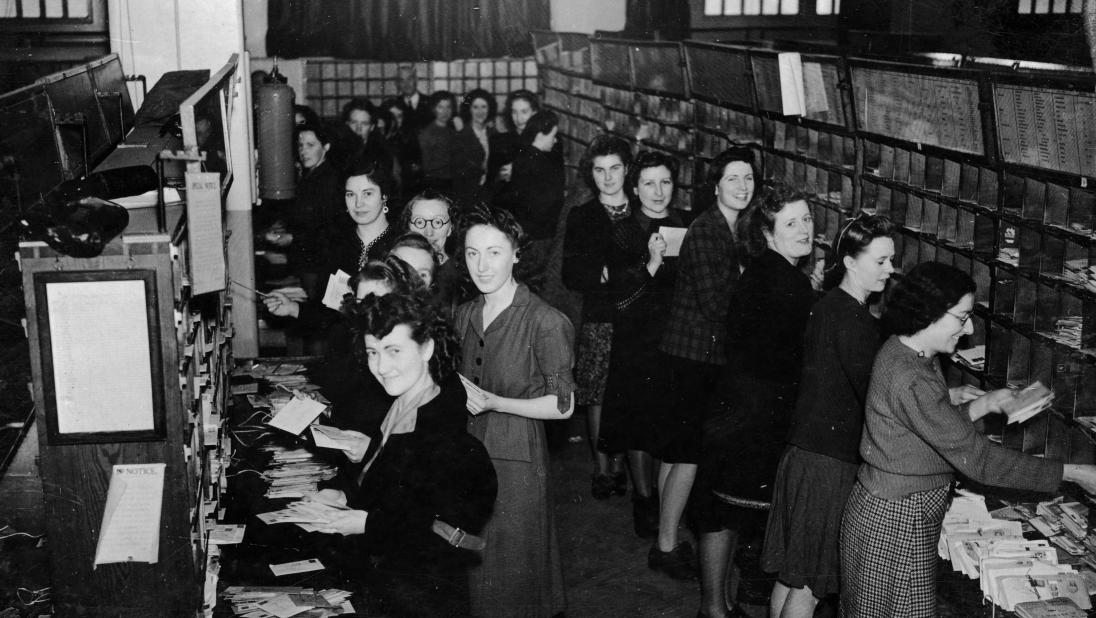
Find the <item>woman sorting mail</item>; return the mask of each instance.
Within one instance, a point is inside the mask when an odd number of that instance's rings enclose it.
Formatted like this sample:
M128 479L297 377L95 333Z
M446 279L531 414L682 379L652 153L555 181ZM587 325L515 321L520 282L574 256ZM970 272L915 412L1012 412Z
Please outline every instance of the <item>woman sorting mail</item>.
M370 599L377 599L379 616L457 616L469 614L468 566L477 561L484 542L477 534L491 514L497 491L496 474L484 446L467 432L466 393L455 372L458 347L450 327L421 295L392 293L381 297L370 295L349 310L357 353L394 401L381 424L379 435L360 456L365 465L356 480L343 489L323 489L310 497L335 508L325 509L314 527L317 532L348 535L363 562L373 563L364 571Z
M959 406L952 401L936 355L952 355L961 336L972 334L975 283L965 272L948 265L929 261L912 268L897 284L888 297L883 322L892 334L877 354L868 391L860 453L863 461L846 507L841 532L842 589L840 593L843 617L919 617L936 615L936 548L949 498L949 490L956 473L985 484L1052 493L1063 480L1076 482L1089 493L1096 491L1096 466L1064 464L1023 454L995 444L978 431L972 422L985 415L1009 409L1017 394L1007 388L990 392Z

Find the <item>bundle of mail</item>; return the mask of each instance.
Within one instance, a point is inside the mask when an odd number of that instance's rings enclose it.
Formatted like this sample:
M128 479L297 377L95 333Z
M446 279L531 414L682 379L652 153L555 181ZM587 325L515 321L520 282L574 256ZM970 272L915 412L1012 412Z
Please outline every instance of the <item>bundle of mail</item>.
M979 579L983 596L1008 611L1019 611L1022 603L1027 616L1070 615L1068 614L1046 614L1049 599L1065 598L1081 611L1092 608L1088 590L1096 590L1096 573L1086 567L1079 571L1066 562L1083 562L1092 566L1090 543L1096 540L1087 536L1087 508L1077 503L1065 503L1062 498L1038 504L1034 513L1023 505L1011 506L989 513L983 496L961 491L945 517L938 548L941 557L951 561L954 569L973 579ZM1023 535L1025 523L1041 531L1049 540L1027 540ZM1053 608L1070 607L1062 601L1055 601ZM1059 548L1068 555L1060 560Z
M1063 316L1055 320L1055 328L1054 332L1049 334L1054 340L1068 347L1075 349L1081 349L1082 345L1082 336L1084 317L1079 315Z
M1033 417L1051 406L1055 395L1039 381L1036 381L1019 391L1013 399L1002 406L1002 411L1007 415L1009 424L1016 423L1021 423Z
M1079 286L1083 286L1090 291L1096 292L1096 264L1090 264L1087 257L1065 260L1061 277L1062 279Z
M985 364L985 352L986 348L984 344L963 350L958 350L953 356L953 360L975 371L983 371Z
M309 382L305 373L306 368L303 364L288 362L254 362L249 365L241 365L234 373L238 375L246 374L258 379L265 381L271 385L281 385L294 388L319 388L305 386Z
M281 586L229 586L221 595L231 604L234 614L244 618L280 618L299 617L320 618L345 614L354 614L355 610L349 600L351 593L343 590L335 589L316 590L312 588Z
M265 495L269 498L300 498L317 490L319 481L328 480L335 477L337 471L331 464L316 460L311 452L305 449L288 449L274 444L263 448L273 453L271 465L262 474L263 478L269 481L270 485Z
M256 516L266 524L293 523L307 532L319 532L325 524L346 514L350 510L343 506L336 506L306 499L296 501L279 510L262 513Z

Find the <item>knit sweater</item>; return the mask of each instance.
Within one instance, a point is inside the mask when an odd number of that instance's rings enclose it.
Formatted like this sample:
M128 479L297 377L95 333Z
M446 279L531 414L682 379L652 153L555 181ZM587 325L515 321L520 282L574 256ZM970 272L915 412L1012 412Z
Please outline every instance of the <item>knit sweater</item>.
M922 356L893 336L884 343L875 359L868 395L860 452L863 462L858 473L858 479L868 491L879 498L897 500L914 493L949 485L956 472L981 484L1047 492L1055 491L1062 479L1063 464L1031 456L994 444L976 429L966 408L951 404L949 391L936 358Z

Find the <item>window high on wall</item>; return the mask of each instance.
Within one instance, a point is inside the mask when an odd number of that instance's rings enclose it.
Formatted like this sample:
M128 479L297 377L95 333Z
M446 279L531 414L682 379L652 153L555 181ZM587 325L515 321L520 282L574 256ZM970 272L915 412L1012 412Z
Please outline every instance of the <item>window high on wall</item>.
M1019 0L1017 12L1021 14L1049 14L1082 13L1083 0Z
M704 0L704 16L757 16L800 15L800 0ZM815 0L815 15L836 15L840 13L840 0Z

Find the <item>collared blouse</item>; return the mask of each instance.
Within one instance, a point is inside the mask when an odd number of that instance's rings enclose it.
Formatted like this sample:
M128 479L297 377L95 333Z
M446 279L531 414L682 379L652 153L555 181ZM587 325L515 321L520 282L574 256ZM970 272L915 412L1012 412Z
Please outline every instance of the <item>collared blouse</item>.
M458 308L455 319L456 330L462 341L461 373L480 387L502 397L530 399L546 395L556 395L561 415L567 412L575 385L572 375L574 334L572 325L568 318L535 295L524 284L519 284L511 305L501 312L484 331L482 313L485 301L482 295ZM469 431L484 443L492 459L532 461L532 441L536 420L506 413L489 411L470 418Z

